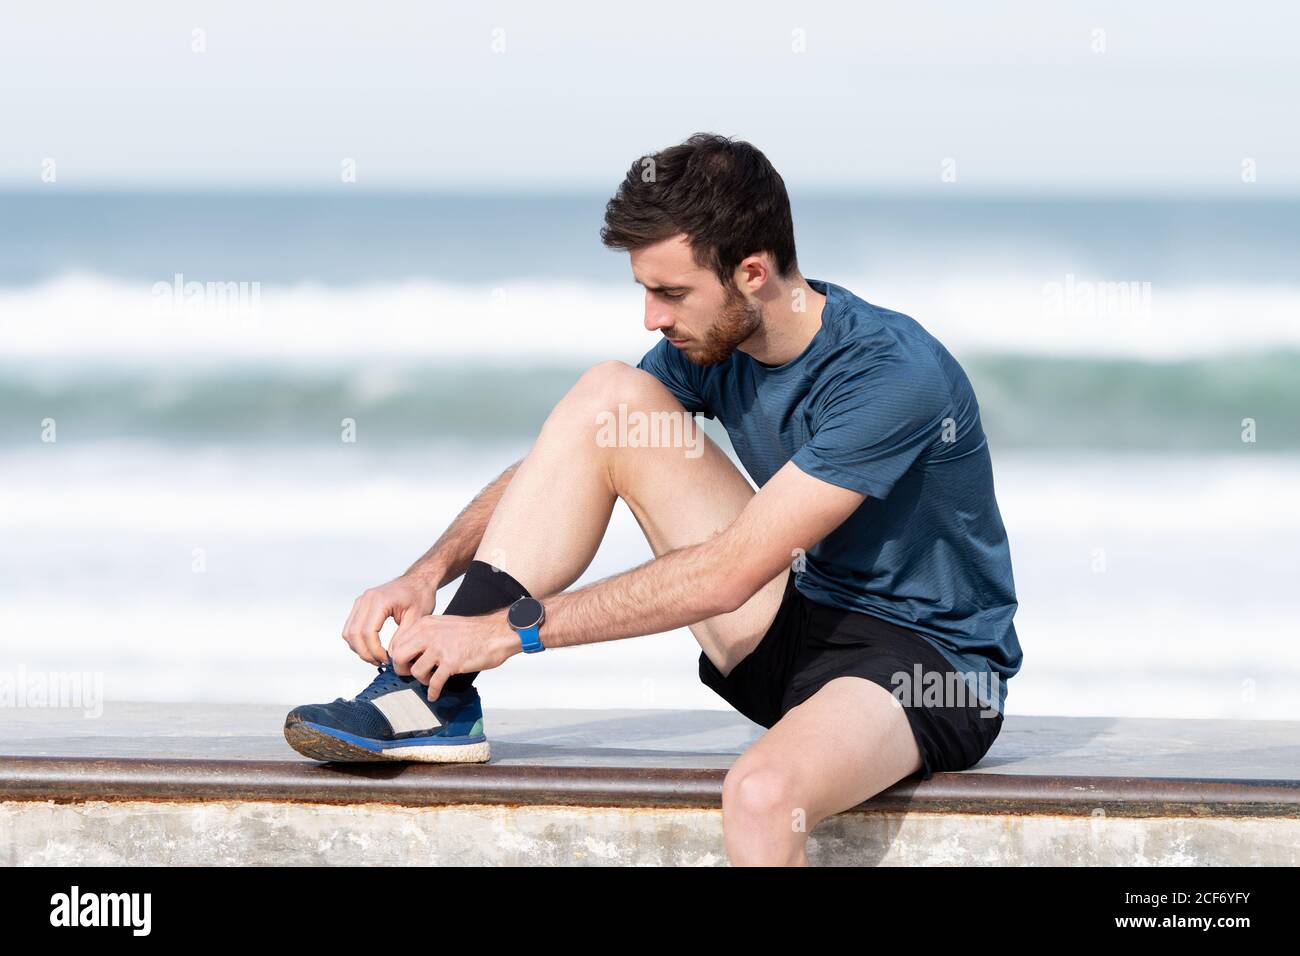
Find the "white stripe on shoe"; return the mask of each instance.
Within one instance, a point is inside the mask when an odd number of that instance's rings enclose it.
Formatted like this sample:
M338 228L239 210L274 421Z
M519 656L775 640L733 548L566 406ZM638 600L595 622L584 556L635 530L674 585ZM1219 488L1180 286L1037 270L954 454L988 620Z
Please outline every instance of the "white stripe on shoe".
M395 734L434 729L441 726L441 722L427 704L413 688L406 688L399 691L378 697L370 702L381 711L390 724Z

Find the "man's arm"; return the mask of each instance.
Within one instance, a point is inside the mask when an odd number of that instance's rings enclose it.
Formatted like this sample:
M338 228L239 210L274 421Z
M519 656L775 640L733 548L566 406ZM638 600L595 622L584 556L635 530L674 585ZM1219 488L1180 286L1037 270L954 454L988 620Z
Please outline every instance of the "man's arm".
M807 549L837 528L865 499L865 494L814 478L789 462L763 486L727 530L705 542L671 552L631 570L577 590L543 597L547 615L540 634L547 648L606 641L667 631L735 610L787 566L798 549ZM428 699L438 699L449 676L495 668L522 649L519 637L508 628L505 610L471 617L444 615L424 616L402 623L389 645L396 672L409 673L428 686Z
M510 466L480 492L460 513L426 553L421 556L402 576L427 582L434 592L464 573L477 550L489 521L506 488L523 459Z
M893 486L938 441L945 417L954 415L952 389L947 373L937 362L919 363L889 355L865 362L869 376L855 365L837 376L827 389L808 442L757 492L731 526L711 540L666 554L639 567L583 588L543 598L547 610L540 637L547 648L612 640L671 630L736 610L787 566L800 549L807 550L844 522L868 497L885 498ZM389 647L399 674L404 667L428 685L432 700L450 675L494 668L522 650L518 637L509 630L505 610L475 617L443 615L402 622Z
M791 562L798 549L807 550L840 525L866 499L864 494L811 477L789 462L758 491L735 521L722 533L702 543L673 551L631 570L587 586L545 598L546 618L541 635L547 648L604 641L664 632L737 609Z

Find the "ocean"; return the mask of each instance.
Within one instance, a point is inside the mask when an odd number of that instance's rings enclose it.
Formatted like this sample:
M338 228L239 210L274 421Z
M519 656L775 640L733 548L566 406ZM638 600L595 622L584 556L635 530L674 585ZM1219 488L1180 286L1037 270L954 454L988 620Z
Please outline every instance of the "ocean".
M634 363L658 338L641 326L642 296L622 255L598 243L604 195L181 194L60 192L0 193L0 673L100 674L107 699L302 703L352 695L373 675L339 639L354 597L408 567L482 485L526 451L551 406L589 364L611 357ZM1024 667L1008 684L1007 713L1300 719L1300 646L1290 602L1300 557L1300 202L1010 198L952 199L813 195L793 201L800 263L805 276L837 282L869 301L912 315L945 343L972 377L992 449L998 498L1011 540ZM490 707L727 707L697 680L698 647L686 630L514 659L478 680ZM580 584L617 572L652 557L633 518L620 503L601 551ZM340 440L344 421L355 422L356 442Z

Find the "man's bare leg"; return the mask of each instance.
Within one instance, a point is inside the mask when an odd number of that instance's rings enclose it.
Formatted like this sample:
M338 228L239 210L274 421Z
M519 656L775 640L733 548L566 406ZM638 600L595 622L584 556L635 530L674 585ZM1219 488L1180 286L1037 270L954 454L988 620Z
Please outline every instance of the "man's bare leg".
M724 841L732 865L807 865L805 847L810 830L824 818L853 807L922 768L922 757L901 703L886 688L860 677L844 676L833 679L782 718L734 762L723 783Z
M506 571L538 598L565 590L587 569L604 535L616 498L622 498L636 517L656 556L709 539L729 527L754 494L754 489L721 449L704 434L670 391L651 375L620 362L604 362L588 370L552 411L531 451L514 474L486 528L475 557ZM733 612L708 619L690 627L704 652L724 675L757 644L775 616L789 575L787 569ZM681 416L686 447L603 447L599 441L601 412L617 416L622 403L626 414L666 412Z
M476 557L505 570L539 597L564 590L586 570L605 532L616 497L625 499L657 555L703 541L728 527L755 492L719 447L699 432L703 453L689 458L682 448L603 448L596 441L598 413L626 408L687 414L670 392L654 377L615 361L591 368L552 412L533 448L511 480L486 529ZM806 834L823 818L858 804L922 767L920 753L899 702L885 688L854 676L834 679L779 721L738 759L725 778L723 793L724 840L732 863L805 863ZM757 644L775 616L789 575L788 568L736 611L691 626L704 652L725 676Z

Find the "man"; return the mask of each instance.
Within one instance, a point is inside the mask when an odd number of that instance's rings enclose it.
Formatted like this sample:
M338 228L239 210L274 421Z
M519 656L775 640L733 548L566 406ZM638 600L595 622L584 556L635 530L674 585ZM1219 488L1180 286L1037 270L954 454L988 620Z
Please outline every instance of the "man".
M699 677L739 711L769 729L732 765L722 790L725 843L732 863L804 863L806 835L819 820L858 804L906 776L969 768L985 754L1001 728L1006 679L1018 672L1022 656L1012 622L1016 606L1007 540L994 496L990 458L972 388L955 359L911 318L870 304L832 282L803 278L797 266L790 207L783 181L760 151L745 143L701 133L634 164L606 209L603 243L629 252L633 278L646 289L645 327L664 336L634 368L613 360L590 368L550 413L531 451L478 495L431 549L402 576L358 598L343 637L380 675L355 699L298 708L288 715L284 733L297 750L316 759L487 760L489 752L473 677L519 653L659 633L688 625L701 646ZM617 497L628 503L657 557L625 573L567 592L595 555ZM609 419L630 409L651 422L676 424L679 441L610 440ZM696 425L696 413L721 421L758 492ZM443 615L432 615L435 590L464 573L464 581ZM378 633L390 616L399 624L386 653ZM790 826L795 808L804 812L805 828Z

